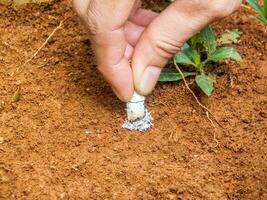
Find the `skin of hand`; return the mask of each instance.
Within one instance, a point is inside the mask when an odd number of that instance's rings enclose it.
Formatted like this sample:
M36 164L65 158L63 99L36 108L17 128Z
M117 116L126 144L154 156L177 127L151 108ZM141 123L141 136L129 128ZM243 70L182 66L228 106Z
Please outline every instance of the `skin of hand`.
M214 21L224 18L236 10L242 2L242 0L176 0L172 4L159 14L153 12L148 10L141 9L141 4L140 0L73 0L73 4L76 11L83 22L88 32L91 39L100 71L111 86L116 95L123 101L128 101L132 96L135 89L141 94L148 95L153 90L158 80L161 70L175 53L178 52L184 43L203 28ZM129 60L132 60L132 65L129 64Z
M141 9L141 0L73 0L73 7L82 21L89 35L95 54L99 70L111 86L116 95L123 101L127 101L133 96L134 88L133 73L129 61L132 56L134 47L144 30L158 14L148 10Z

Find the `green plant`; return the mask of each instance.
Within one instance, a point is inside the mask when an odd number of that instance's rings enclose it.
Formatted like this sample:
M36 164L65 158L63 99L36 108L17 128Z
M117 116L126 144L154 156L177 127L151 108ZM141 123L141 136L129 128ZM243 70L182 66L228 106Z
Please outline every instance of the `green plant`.
M239 43L239 39L241 34L243 33L238 30L239 29L235 29L231 31L230 30L226 30L226 32L220 36L218 40L217 41L217 45L233 44L233 43L235 44Z
M183 71L183 77L176 69L172 68L167 68L163 69L159 81L163 82L170 81L177 81L189 76L195 76L195 81L201 90L208 96L210 96L214 88L214 84L216 79L209 67L211 63L212 64L220 61L224 59L231 59L242 62L242 58L235 48L229 47L218 47L218 44L229 44L229 41L236 42L241 33L235 30L234 34L230 31L223 35L216 41L216 37L214 32L212 28L208 26L201 31L190 39L173 58L170 62L170 64L177 63L187 67L187 71Z
M264 24L267 25L267 0L264 0L264 2L262 6L259 4L257 0L247 0L247 1L250 5L252 7L255 9L259 16L255 16L255 18Z

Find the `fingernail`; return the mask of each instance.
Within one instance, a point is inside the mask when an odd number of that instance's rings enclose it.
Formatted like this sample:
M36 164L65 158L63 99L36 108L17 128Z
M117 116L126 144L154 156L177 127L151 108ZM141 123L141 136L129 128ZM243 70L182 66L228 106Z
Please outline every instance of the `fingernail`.
M140 82L139 87L138 89L141 94L146 95L152 92L152 91L157 83L162 69L158 67L150 66L146 68L142 76L142 78Z

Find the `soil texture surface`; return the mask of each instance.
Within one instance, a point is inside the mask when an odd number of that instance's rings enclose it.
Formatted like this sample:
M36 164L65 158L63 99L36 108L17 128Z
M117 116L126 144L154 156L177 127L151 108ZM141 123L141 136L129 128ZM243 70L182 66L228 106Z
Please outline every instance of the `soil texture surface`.
M154 118L154 127L146 132L132 132L121 128L125 117L125 105L116 98L97 70L89 39L73 10L70 2L62 0L44 4L31 4L18 8L0 5L0 199L75 199L116 200L138 199L151 200L190 200L195 199L218 200L267 200L267 192L267 43L266 28L250 17L253 11L243 8L229 17L213 25L217 33L221 33L228 29L238 29L243 33L239 43L234 45L243 56L244 63L226 61L218 64L217 68L219 72L215 92L207 99L194 85L190 85L201 102L210 109L224 129L218 127L214 129L203 110L198 105L183 83L158 84L153 94L148 97L147 105ZM23 63L30 58L63 19L67 19L36 57L23 67ZM160 0L155 1L147 0L144 6L160 12L168 3ZM22 72L13 74L18 68Z

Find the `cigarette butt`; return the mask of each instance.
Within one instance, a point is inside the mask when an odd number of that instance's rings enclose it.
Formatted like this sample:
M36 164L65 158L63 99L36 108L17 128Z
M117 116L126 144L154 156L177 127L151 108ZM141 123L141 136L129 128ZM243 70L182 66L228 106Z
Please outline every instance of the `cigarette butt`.
M132 98L127 104L127 119L130 121L134 121L143 117L144 117L145 113L145 97L135 92Z

